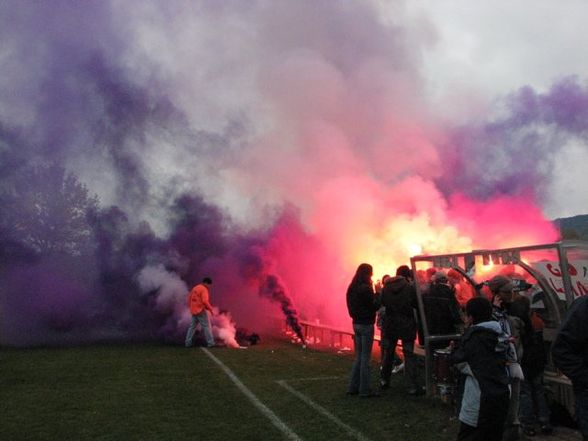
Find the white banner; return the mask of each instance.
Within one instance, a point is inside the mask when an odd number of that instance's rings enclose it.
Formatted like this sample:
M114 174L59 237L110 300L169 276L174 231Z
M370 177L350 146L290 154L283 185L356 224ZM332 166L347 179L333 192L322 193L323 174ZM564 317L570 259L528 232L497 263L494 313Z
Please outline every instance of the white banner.
M588 261L584 260L578 260L568 263L568 272L570 276L572 290L575 297L588 295ZM562 274L559 262L553 261L545 261L541 262L535 262L531 264L533 268L541 272L550 285L562 300L566 300L563 284Z

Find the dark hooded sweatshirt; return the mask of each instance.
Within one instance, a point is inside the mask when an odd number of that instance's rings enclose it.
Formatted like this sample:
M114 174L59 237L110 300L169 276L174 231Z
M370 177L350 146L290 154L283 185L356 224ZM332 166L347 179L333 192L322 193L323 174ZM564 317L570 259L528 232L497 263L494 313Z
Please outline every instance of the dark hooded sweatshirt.
M570 308L555 340L552 347L552 352L554 364L571 380L575 389L584 391L588 389L588 295L575 300Z
M417 307L416 291L414 286L401 276L396 276L387 280L383 288L381 298L381 305L386 307L382 330L385 336L389 338L396 338L406 340L414 340L416 336L417 325L415 318L414 311Z

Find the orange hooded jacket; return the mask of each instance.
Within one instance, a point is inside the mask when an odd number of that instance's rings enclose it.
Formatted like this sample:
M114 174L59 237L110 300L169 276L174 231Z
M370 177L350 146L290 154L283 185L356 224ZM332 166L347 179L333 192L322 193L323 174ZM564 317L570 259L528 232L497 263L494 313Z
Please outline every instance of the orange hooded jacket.
M205 309L209 310L212 314L212 306L209 301L209 291L207 286L203 284L199 284L194 286L190 292L188 298L188 305L190 309L191 314L194 315L198 314Z

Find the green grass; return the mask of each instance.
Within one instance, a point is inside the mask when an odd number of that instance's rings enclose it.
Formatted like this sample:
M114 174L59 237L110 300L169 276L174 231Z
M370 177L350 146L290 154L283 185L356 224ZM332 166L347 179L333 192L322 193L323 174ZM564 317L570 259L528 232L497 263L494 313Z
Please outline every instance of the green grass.
M287 438L248 399L235 385L223 370L200 349L155 345L113 345L60 349L2 349L0 353L0 440L265 440L282 440ZM220 348L211 350L256 396L302 439L312 441L332 441L353 439L344 430L277 383L281 379L372 441L441 441L454 439L457 425L448 406L435 399L406 395L402 375L394 376L391 389L381 398L367 399L345 396L347 377L352 361L351 355L302 348L285 341L264 341L245 350ZM376 388L376 364L371 377Z

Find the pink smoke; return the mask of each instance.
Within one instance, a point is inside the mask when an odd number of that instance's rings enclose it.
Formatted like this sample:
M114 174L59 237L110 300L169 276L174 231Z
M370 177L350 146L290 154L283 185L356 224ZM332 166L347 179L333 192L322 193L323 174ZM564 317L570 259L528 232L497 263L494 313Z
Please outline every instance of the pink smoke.
M53 271L53 256L38 256L12 235L9 207L39 192L18 187L32 185L26 174L28 164L54 163L75 174L91 193L99 194L101 206L86 217L88 242L81 247L84 265L92 271L61 269L40 313L44 322L32 323L27 342L41 341L49 323L58 323L57 337L73 328L82 339L91 334L84 326L112 335L180 336L188 323L184 301L188 288L205 276L213 277L212 303L232 314L228 321L256 330L276 316L350 327L343 294L359 262L372 263L378 279L418 254L437 254L556 241L558 233L542 213L560 147L587 137L588 91L577 78L566 78L542 94L526 86L506 97L497 97L497 108L457 125L430 111L421 59L435 33L400 13L388 22L372 2L248 2L238 6L204 2L197 4L128 1L114 8L107 2L94 2L90 8L73 8L67 1L49 5L11 1L1 6L1 35L8 36L3 83L10 92L0 115L0 170L7 184L0 187L0 256L3 267L0 310L15 312L4 335L26 335L19 328L38 306L22 300L39 285L27 279L45 280ZM268 279L273 283L273 295L264 296ZM28 50L42 39L43 51Z

